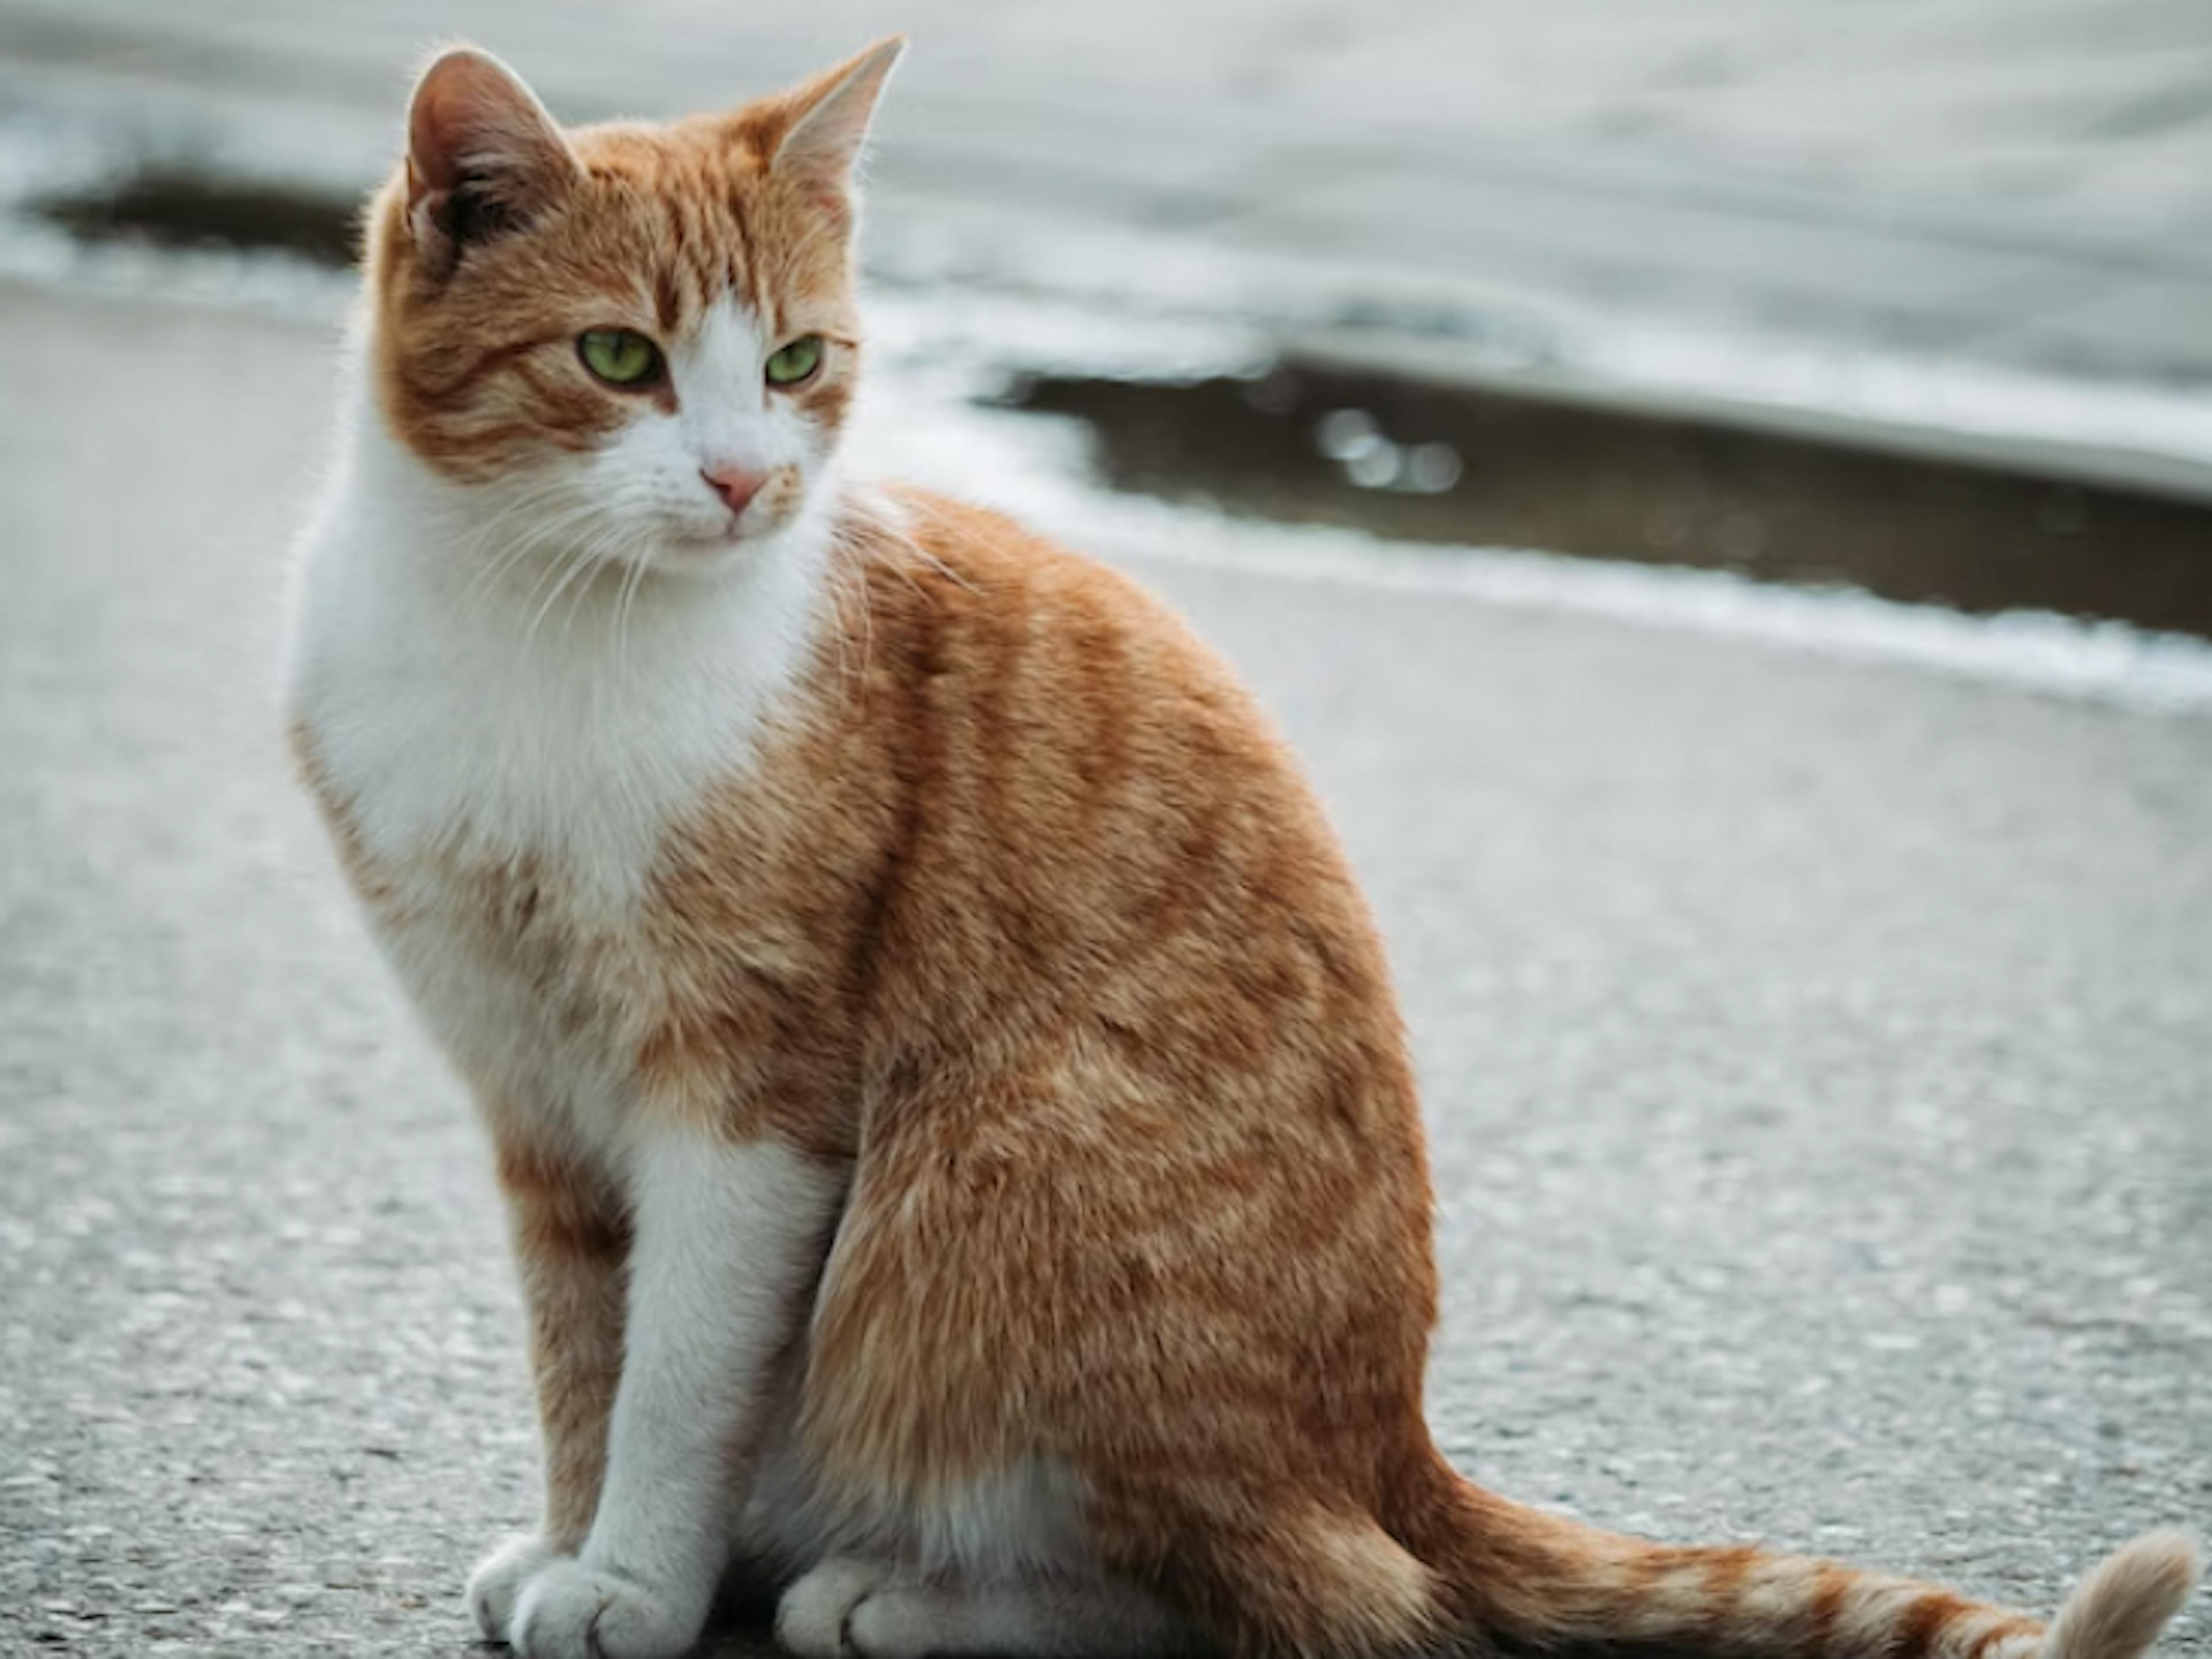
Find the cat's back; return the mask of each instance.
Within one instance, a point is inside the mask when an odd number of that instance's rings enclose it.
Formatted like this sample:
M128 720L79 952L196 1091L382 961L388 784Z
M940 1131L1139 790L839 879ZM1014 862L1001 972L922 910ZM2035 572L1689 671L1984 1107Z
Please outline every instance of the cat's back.
M1410 1068L1377 937L1325 814L1253 697L1170 608L1127 578L979 507L902 492L898 520L868 561L873 642L855 726L878 745L863 771L899 781L879 889L854 943L867 995L864 1150L812 1324L806 1417L827 1484L934 1514L927 1496L1000 1468L1079 1470L1092 1496L1091 1522L1109 1553L1160 1535L1162 1494L1131 1470L1206 1468L1239 1425L1328 1419L1355 1449L1401 1423L1433 1302L1425 1178ZM1151 1399L1171 1352L1179 1409L1117 1414L1107 1402ZM1362 1490L1354 1458L1310 1472L1334 1492ZM1248 1468L1270 1467L1265 1432L1237 1450ZM994 1345L968 1340L985 1302ZM1282 1263L1297 1263L1298 1294L1283 1294ZM1003 1384L1009 1362L1024 1376L1018 1396Z
M1170 607L1130 579L988 510L922 492L897 494L900 536L872 560L870 672L865 724L873 735L872 769L898 780L902 805L884 905L887 1013L937 1030L1019 1031L1081 1047L1102 1032L1130 1044L1132 1064L1166 1066L1191 1079L1304 1066L1360 1074L1358 1087L1339 1091L1395 1117L1411 1097L1395 1006L1377 934L1331 825L1285 742L1233 672Z
M1174 609L1133 579L991 509L916 489L890 492L897 529L871 559L866 614L842 624L868 653L874 698L866 713L888 726L891 766L928 785L931 803L949 834L958 828L1036 853L1040 878L1090 853L1178 854L1202 880L1210 854L1258 853L1260 841L1286 855L1303 842L1318 876L1337 863L1334 839L1288 746L1233 670Z

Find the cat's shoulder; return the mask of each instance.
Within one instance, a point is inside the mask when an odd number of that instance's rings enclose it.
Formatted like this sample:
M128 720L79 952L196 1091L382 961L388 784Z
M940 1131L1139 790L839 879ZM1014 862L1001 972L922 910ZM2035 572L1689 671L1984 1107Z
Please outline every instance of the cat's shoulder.
M1131 631L1183 638L1190 633L1180 614L1136 578L1085 550L1069 546L1004 511L917 485L891 483L872 489L861 505L857 538L878 568L912 590L916 578L927 578L926 591L941 605L972 614L1015 611L1031 617L1057 613L1095 626L1117 624Z

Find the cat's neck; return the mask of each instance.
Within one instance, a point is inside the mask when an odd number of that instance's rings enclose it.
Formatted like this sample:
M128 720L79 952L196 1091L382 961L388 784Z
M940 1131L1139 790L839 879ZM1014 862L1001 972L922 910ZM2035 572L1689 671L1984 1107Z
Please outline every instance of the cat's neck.
M610 897L635 890L665 830L708 788L744 773L775 715L802 692L823 628L836 625L829 571L836 543L836 491L823 484L821 505L721 570L693 574L599 562L529 520L526 494L445 480L392 437L368 399L356 397L332 479L303 543L292 682L294 715L307 727L334 784L355 801L366 841L387 854L467 844L494 858L556 854L577 860Z

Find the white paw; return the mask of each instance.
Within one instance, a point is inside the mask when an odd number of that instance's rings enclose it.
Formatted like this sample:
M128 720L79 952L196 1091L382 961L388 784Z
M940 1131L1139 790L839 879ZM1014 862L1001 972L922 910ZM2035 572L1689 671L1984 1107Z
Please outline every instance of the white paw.
M781 1645L800 1659L840 1659L845 1650L847 1620L857 1605L890 1577L888 1566L856 1558L833 1558L815 1566L788 1587L779 1600L775 1630Z
M866 1595L848 1613L844 1636L852 1650L864 1659L918 1659L941 1651L945 1633L940 1600L925 1589L889 1584Z
M695 1646L704 1622L706 1606L676 1600L658 1589L574 1559L556 1559L526 1583L514 1613L509 1640L524 1659L675 1659Z
M466 1598L469 1608L485 1639L497 1643L509 1640L515 1607L526 1586L545 1565L561 1558L536 1534L520 1534L507 1539L476 1566L468 1583Z

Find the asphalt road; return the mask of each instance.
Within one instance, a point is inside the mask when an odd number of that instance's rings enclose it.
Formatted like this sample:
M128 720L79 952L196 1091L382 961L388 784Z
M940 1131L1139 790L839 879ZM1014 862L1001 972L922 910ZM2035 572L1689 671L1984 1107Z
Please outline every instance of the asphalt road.
M1384 919L1427 1084L1449 1294L1432 1377L1435 1420L1462 1464L1508 1493L1674 1539L1760 1538L1925 1573L2039 1608L2100 1551L2149 1524L2212 1520L2212 722L2124 712L1656 628L1164 562L1122 550L1241 662L1317 774ZM331 349L305 327L0 288L0 1651L107 1655L459 1652L469 1643L460 1585L480 1547L532 1514L534 1473L517 1311L482 1148L460 1098L398 1006L286 773L272 710L285 538L319 454ZM2166 1651L2212 1655L2212 1611L2201 1601Z

